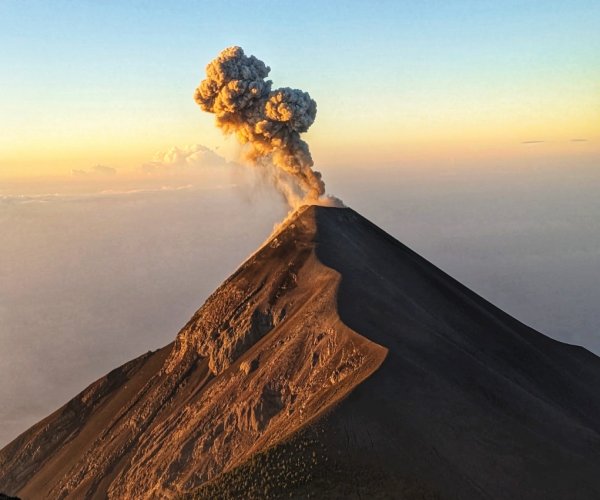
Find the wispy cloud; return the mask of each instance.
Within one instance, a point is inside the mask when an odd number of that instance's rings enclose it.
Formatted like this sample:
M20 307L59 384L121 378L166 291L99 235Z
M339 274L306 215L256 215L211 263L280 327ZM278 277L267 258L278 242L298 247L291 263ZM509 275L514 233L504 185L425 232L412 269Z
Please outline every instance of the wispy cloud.
M117 172L115 168L105 165L97 164L88 170L80 169L72 169L70 174L76 177L102 176L111 176L116 175Z
M93 172L96 173L104 175L115 175L117 172L115 168L109 166L103 165L97 164L99 165L95 165L92 169Z
M521 144L537 144L549 142L545 140L525 140L527 141L522 141ZM575 139L571 139L567 142L575 143L579 143L588 142L588 139L582 138L573 138Z
M45 193L26 195L0 195L0 203L9 204L22 203L45 203L54 202L98 200L106 198L162 193L190 190L215 191L235 187L235 184L222 184L206 186L199 186L191 184L179 185L164 185L156 187L133 189L108 189L94 193L73 194L63 193Z
M106 190L102 191L97 195L127 195L145 193L150 193L170 191L175 191L186 190L194 188L194 185L190 184L174 186L162 186L155 188L140 189L118 190Z

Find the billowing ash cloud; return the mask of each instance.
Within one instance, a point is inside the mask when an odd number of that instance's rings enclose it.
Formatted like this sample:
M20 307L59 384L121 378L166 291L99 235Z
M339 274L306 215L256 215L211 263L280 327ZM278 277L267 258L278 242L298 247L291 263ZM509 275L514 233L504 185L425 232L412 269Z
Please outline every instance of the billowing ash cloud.
M273 164L276 169L270 173L292 207L302 202L315 202L326 192L320 173L312 170L313 162L308 145L300 138L300 134L307 131L316 118L316 102L304 91L288 88L272 89L272 82L266 79L271 69L254 56L246 56L242 48L235 46L224 50L206 67L206 77L195 91L194 99L203 110L215 114L217 125L226 133L235 134L240 142L249 146L247 157L254 164L265 167L268 172Z

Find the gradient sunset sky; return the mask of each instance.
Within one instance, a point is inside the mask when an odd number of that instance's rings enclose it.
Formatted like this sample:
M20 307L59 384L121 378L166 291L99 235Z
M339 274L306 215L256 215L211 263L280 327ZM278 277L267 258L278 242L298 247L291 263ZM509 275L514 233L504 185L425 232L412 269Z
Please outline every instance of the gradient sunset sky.
M436 165L449 161L480 166L493 161L514 162L527 155L590 162L598 160L600 143L600 1L351 1L255 2L233 1L190 2L54 1L4 1L0 3L0 114L3 118L0 139L0 179L67 175L71 170L103 164L124 172L150 160L156 151L197 143L216 149L224 144L211 116L200 111L191 96L203 76L205 65L228 45L239 45L271 66L274 85L295 87L308 91L318 104L317 120L307 136L317 167L368 163L374 166L397 162Z

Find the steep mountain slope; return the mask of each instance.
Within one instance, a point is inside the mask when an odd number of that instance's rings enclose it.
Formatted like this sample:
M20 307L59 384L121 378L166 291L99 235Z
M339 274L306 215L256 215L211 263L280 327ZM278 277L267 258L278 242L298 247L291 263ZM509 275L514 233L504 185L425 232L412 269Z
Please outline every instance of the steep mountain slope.
M562 344L528 328L479 297L350 209L304 207L210 297L167 348L144 355L110 373L0 451L0 491L28 498L169 498L203 486L192 495L201 498L236 496L243 490L256 497L320 494L327 497L464 498L600 498L600 360L582 348Z
M328 212L318 211L319 240L327 243L316 246L319 260L343 276L337 298L340 317L351 328L390 350L382 369L358 388L331 417L330 429L345 429L362 464L376 459L391 477L410 472L427 483L439 485L439 490L463 498L600 498L600 428L600 359L584 349L552 340L511 318L354 213L330 217ZM337 223L325 223L325 219L339 219Z

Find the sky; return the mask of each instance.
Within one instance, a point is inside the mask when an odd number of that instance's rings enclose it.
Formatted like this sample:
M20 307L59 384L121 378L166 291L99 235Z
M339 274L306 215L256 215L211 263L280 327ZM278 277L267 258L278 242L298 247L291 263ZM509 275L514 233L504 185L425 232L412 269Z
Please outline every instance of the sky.
M588 1L257 2L0 1L0 47L0 117L0 364L0 447L113 368L145 352L166 345L216 287L259 246L288 211L283 199L257 171L236 164L240 149L214 126L214 116L202 112L191 98L208 62L227 46L238 44L270 65L274 87L294 86L309 92L318 103L317 120L306 135L317 169L323 173L328 191L509 314L555 339L580 345L600 354L600 154L600 3Z
M318 104L318 117L308 136L317 163L324 166L405 161L426 165L450 158L472 166L485 160L517 160L526 141L540 141L534 153L540 157L577 156L587 159L599 152L600 87L600 4L596 1L422 1L375 1L236 2L6 1L0 2L0 45L11 49L0 52L0 114L3 120L0 141L0 178L51 176L100 164L123 170L135 169L159 150L198 142L212 148L222 145L223 138L213 125L213 117L199 111L191 96L202 77L205 65L225 47L238 44L270 65L275 86L292 86L308 91Z

